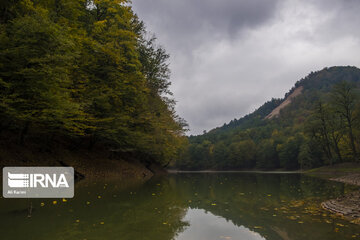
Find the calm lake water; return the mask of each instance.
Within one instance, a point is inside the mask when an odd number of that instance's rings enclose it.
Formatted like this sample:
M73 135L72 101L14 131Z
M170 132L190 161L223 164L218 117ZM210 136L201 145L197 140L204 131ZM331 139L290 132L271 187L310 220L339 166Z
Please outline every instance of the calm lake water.
M345 221L322 210L319 205L323 200L336 197L355 188L342 184L296 174L221 173L176 173L160 179L154 179L142 185L126 187L120 182L92 182L85 179L76 185L75 198L66 200L58 199L0 199L0 227L1 239L8 240L16 239L27 240L65 240L69 239L86 240L144 240L258 240L331 240L360 239L360 226ZM31 203L33 207L32 216L28 218L28 207Z

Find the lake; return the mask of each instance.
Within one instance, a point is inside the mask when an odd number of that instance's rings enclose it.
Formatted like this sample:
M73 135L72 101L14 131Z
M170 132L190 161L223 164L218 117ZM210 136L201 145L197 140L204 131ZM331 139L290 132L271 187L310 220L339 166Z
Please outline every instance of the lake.
M297 174L243 173L179 173L160 178L155 178L141 185L130 185L115 181L108 182L83 180L76 184L74 199L0 199L0 219L1 239L8 240L16 239L27 240L65 240L69 239L84 240L143 240L266 240L323 240L360 239L360 226L348 222L321 209L320 204L323 200L334 198L354 189L352 186ZM28 217L28 206L32 206L31 217Z

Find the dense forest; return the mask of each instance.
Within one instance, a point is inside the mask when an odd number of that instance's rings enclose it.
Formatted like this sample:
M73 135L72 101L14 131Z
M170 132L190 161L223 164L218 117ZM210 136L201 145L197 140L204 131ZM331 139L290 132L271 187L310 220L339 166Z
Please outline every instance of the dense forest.
M74 148L92 149L96 145L113 152L136 155L144 159L165 165L176 156L186 140L183 134L185 123L174 111L174 101L169 90L169 76L168 55L162 47L158 46L155 37L147 32L143 23L132 10L130 2L126 0L5 0L0 2L0 137L3 141L22 146L35 143L42 149L50 149L54 145L65 144Z
M50 149L55 145L63 144L71 148L91 149L99 147L118 154L130 155L145 161L156 162L164 166L176 158L174 168L195 170L206 169L289 169L310 168L337 163L360 160L360 101L358 95L360 84L360 70L354 67L331 67L310 74L296 83L283 99L273 99L249 115L232 121L199 136L191 136L187 139L184 135L186 124L174 111L175 102L169 89L170 83L169 56L163 48L156 43L156 38L145 30L144 24L132 10L128 0L5 0L0 2L0 138L2 142L24 146L35 143L42 149ZM273 112L286 102L291 103L280 109L278 115ZM301 93L292 98L295 92Z
M310 74L296 83L294 87L287 93L283 99L273 99L262 106L252 113L242 118L233 120L229 123L198 136L190 136L188 148L176 162L175 167L181 169L193 170L216 169L220 170L239 169L286 169L290 170L311 168L345 162L359 161L360 145L360 99L358 94L360 86L360 69L353 67L331 67ZM291 103L281 108L278 114L273 115L277 107L287 102ZM299 93L296 97L292 97L295 93Z

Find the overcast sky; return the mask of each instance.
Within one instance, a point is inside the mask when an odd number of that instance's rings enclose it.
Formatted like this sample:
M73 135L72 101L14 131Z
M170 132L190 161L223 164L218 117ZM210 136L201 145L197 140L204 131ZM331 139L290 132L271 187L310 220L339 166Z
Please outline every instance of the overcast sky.
M239 118L251 112L273 97L281 97L300 79L312 71L320 70L326 66L343 65L360 66L360 0L133 0L133 9L145 23L148 30L157 36L159 44L163 46L170 55L171 81L171 89L177 102L176 112L190 124L190 134L198 134L221 125L235 118Z

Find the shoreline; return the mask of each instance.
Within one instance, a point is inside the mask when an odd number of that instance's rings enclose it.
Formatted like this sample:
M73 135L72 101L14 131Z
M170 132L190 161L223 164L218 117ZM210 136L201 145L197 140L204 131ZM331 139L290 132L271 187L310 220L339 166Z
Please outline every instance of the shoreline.
M122 182L145 182L160 171L154 166L146 166L145 164L134 158L116 155L108 152L102 149L95 149L91 151L86 149L82 149L70 150L62 146L52 148L51 151L41 151L33 146L24 146L24 147L15 145L9 146L0 144L0 167L2 168L8 166L28 167L35 166L41 167L42 166L70 166L74 168L75 172L80 178L101 180L102 179L107 180L116 179Z
M360 224L360 190L356 190L351 192L337 198L328 200L321 203L321 207L325 210L341 216L345 219L351 222L356 224ZM360 173L353 174L349 174L344 176L333 178L331 178L328 180L340 182L347 184L349 184L360 187Z
M294 171L285 171L277 170L273 171L255 170L181 170L167 169L167 172L171 174L184 173L256 173L275 174L295 174L306 173L303 171L298 170Z

